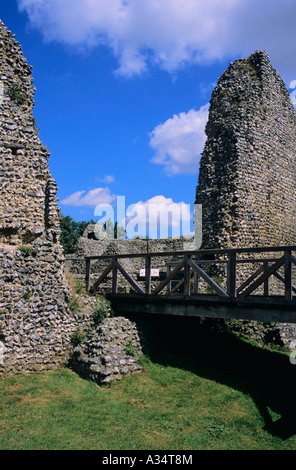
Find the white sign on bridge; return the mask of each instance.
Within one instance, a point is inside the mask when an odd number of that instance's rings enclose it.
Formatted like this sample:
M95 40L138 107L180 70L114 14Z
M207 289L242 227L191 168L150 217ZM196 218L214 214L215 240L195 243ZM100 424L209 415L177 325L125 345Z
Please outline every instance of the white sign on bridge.
M159 275L159 269L151 269L151 277L158 277ZM145 269L141 269L140 272L140 277L145 277L146 274Z

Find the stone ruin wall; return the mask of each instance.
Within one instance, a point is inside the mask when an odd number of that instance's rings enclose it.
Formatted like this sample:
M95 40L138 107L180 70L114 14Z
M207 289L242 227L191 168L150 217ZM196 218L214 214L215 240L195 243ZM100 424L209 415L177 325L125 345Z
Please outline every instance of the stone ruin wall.
M67 301L70 290L64 274L64 254L59 240L60 232L60 215L56 197L57 185L50 173L48 165L49 152L40 140L33 116L34 96L35 91L30 67L23 56L21 47L0 20L0 122L1 126L0 143L0 185L1 189L0 210L0 331L1 352L0 372L14 372L56 368L63 362L68 349L71 335L75 328L75 322L67 307Z
M267 53L263 51L257 51L249 57L236 61L222 74L213 92L210 104L209 119L206 128L207 139L201 160L198 184L196 194L196 203L203 206L203 247L212 248L270 246L296 244L296 113L287 89L280 76L271 65Z
M256 51L250 57L233 62L221 76L212 94L208 122L206 126L207 139L201 159L198 183L195 203L202 204L203 214L203 233L202 248L255 247L286 245L295 245L296 239L296 113L285 84L270 62L268 55L265 51ZM273 326L276 331L279 327L283 338L296 337L295 326L291 325ZM273 279L270 283L271 293L283 293L283 284ZM239 281L245 280L251 273L244 263L239 274ZM270 257L278 257L278 253L269 253Z
M151 261L151 268L159 269L160 275L159 279L167 274L167 263L180 259L169 254L170 252L179 251L187 251L195 249L195 239L193 235L174 238L154 239L150 240L134 239L111 239L107 238L99 239L95 239L96 233L95 226L89 225L82 236L78 241L74 255L66 255L65 260L66 266L70 273L79 281L84 282L85 278L85 256L97 256L136 253L142 254L149 253L167 252L168 256L153 257ZM144 286L144 281L140 276L140 270L145 268L145 258L124 259L118 260L132 277L136 280L138 284ZM105 260L92 261L91 268L91 274L92 282L96 280L108 265L111 261ZM121 274L118 274L119 284L119 291L126 292L130 287ZM101 289L108 291L112 285L112 274L110 274L106 283L101 285Z

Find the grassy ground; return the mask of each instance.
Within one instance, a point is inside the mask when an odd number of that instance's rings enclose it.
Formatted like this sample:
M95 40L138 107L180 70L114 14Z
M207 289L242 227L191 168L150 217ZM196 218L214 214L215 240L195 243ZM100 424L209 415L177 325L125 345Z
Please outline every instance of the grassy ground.
M207 326L200 326L195 319L164 319L154 318L153 322L146 319L142 323L149 346L142 360L144 372L124 379L110 386L100 387L93 383L82 379L68 368L55 371L0 378L0 449L52 449L145 450L205 450L210 449L237 450L252 449L273 450L296 449L296 429L295 382L296 366L291 365L287 355L264 350L212 330Z

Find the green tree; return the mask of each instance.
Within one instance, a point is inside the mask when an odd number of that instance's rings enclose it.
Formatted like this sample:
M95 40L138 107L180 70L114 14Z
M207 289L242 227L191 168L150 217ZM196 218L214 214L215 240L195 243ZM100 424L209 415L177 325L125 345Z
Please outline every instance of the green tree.
M75 252L75 248L78 240L82 235L86 228L90 224L95 224L95 221L92 220L88 221L81 221L77 222L70 216L62 216L61 225L60 223L61 231L61 242L64 248L65 254L71 254Z

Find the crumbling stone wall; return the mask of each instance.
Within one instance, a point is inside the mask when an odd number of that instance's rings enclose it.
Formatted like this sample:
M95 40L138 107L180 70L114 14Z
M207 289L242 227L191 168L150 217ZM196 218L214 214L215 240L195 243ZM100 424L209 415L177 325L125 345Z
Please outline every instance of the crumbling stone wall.
M78 241L75 253L72 255L66 255L66 265L70 273L83 282L85 278L85 256L92 256L115 255L137 253L141 254L150 253L166 252L168 256L152 257L152 269L158 269L163 273L167 273L167 263L175 259L170 253L176 251L193 250L195 245L195 239L193 235L162 239L145 240L139 239L127 240L129 239L108 239L110 238L95 239L95 226L89 225L81 237ZM141 258L133 258L121 259L120 262L127 271L130 274L141 283L139 276L141 269L145 269L145 257ZM110 261L106 260L93 261L91 267L91 274L97 278L106 268ZM110 290L112 275L109 275L109 281L105 287Z
M71 357L71 367L82 376L92 380L100 385L119 380L124 376L141 371L141 366L136 362L143 352L144 342L142 334L136 324L127 318L121 317L110 317L103 320L101 324L95 326L89 333L84 341L73 349L73 353Z
M248 58L235 61L221 76L213 92L210 104L209 118L206 127L207 139L201 160L196 197L196 204L202 204L203 212L203 247L210 248L267 246L290 244L296 244L296 113L287 89L280 76L271 65L267 52L257 51Z
M202 248L253 247L284 245L296 245L296 113L286 86L280 76L272 66L267 52L259 50L248 57L233 62L221 76L212 94L208 121L206 127L207 140L202 154L195 203L202 204L203 222ZM279 330L283 341L296 337L295 325L274 325L275 330ZM273 278L270 283L273 293L283 293L283 284ZM241 265L238 280L243 281L253 272L245 265ZM253 323L252 327L256 329L257 324ZM271 257L279 255L270 253Z
M21 47L0 20L0 122L1 126L0 141L0 316L0 340L4 348L1 355L0 372L14 372L56 368L63 362L69 348L71 335L75 328L75 321L67 307L67 302L70 289L64 274L64 253L59 240L60 232L60 215L56 197L57 185L50 173L48 164L49 152L40 140L33 115L34 97L35 91L30 67L23 56Z

